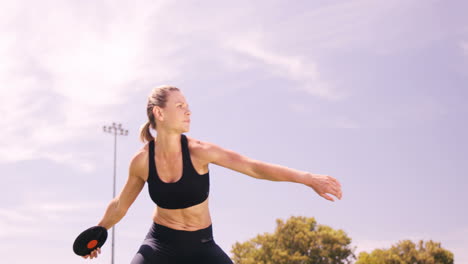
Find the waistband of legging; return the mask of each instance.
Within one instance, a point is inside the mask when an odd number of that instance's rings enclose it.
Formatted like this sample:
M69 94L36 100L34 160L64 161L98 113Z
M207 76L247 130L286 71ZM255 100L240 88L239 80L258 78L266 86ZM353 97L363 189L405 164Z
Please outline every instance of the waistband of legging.
M212 225L208 226L207 228L201 229L194 231L178 230L170 228L166 226L158 224L154 222L153 223L150 230L152 236L160 239L169 241L186 242L190 243L191 242L201 242L203 243L208 241L213 240L213 236Z

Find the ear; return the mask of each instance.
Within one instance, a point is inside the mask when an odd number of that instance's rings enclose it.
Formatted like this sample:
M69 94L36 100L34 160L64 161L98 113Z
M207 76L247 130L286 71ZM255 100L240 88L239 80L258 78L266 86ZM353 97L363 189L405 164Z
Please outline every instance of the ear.
M159 106L154 106L153 109L153 114L155 118L156 119L160 121L163 121L164 119L162 108L158 107Z

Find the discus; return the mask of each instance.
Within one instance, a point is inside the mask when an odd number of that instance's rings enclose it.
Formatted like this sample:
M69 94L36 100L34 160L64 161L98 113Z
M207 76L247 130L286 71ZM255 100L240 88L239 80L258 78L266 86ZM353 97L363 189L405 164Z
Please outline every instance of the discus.
M105 242L107 238L108 232L107 234L107 229L101 226L94 226L89 228L81 233L75 240L73 245L73 249L74 253L80 256L85 256L90 254L94 250L101 247Z

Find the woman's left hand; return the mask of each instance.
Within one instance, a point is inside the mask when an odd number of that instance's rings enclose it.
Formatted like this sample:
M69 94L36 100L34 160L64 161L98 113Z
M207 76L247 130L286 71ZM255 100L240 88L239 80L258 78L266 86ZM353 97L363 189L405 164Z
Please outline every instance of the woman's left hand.
M336 196L340 201L342 197L341 185L338 180L332 177L327 175L323 175L307 173L304 179L304 184L312 188L317 194L326 199L331 201L335 201L329 194Z

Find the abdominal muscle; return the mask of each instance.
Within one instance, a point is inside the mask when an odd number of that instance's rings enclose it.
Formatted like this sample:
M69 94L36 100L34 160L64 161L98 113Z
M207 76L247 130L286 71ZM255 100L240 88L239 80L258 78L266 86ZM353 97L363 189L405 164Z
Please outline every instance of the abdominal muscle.
M206 228L211 225L211 220L208 203L209 199L207 198L204 202L184 209L167 209L157 206L154 211L153 216L153 221L158 224L177 230L194 231Z

